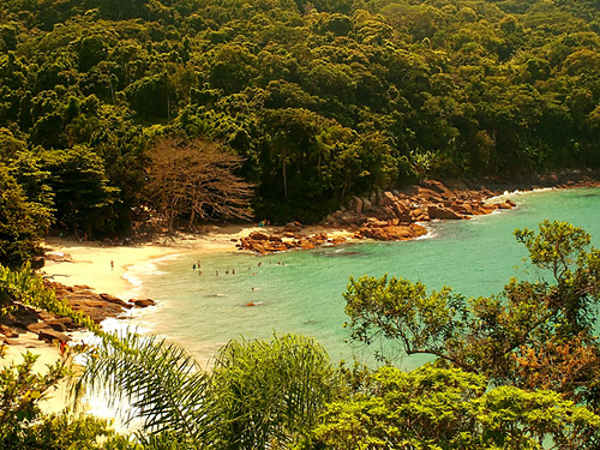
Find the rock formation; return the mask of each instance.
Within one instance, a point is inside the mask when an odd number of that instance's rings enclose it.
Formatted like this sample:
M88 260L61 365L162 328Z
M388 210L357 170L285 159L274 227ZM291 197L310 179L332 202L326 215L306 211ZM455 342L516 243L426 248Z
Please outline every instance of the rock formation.
M19 335L27 331L38 335L39 340L47 342L57 341L62 342L68 342L71 338L68 333L82 328L70 318L56 316L45 311L30 307L18 302L13 302L12 309L5 314L0 315L0 340L8 344L17 343ZM117 317L128 308L153 306L155 302L149 299L139 300L133 299L126 302L109 294L96 294L88 286L67 286L60 283L45 280L45 285L55 291L57 299L66 301L74 311L79 311L90 317L97 324L110 317Z
M350 204L327 217L324 225L335 228L346 227L354 227L358 229L355 237L382 240L401 240L414 238L426 233L425 229L416 223L434 220L456 220L467 219L472 216L488 214L498 209L511 209L516 206L513 201L508 200L492 203L485 200L499 193L484 189L470 189L460 181L445 184L435 180L425 180L418 186L412 186L399 190L373 193L370 197L354 197Z

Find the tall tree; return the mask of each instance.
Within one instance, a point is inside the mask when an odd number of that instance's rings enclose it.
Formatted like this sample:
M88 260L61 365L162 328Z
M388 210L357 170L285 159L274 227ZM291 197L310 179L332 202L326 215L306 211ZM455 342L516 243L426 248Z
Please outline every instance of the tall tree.
M32 259L37 250L47 228L51 222L51 215L49 210L40 204L29 201L24 191L11 174L7 166L0 162L0 264L16 267Z
M169 138L158 139L150 153L151 162L147 169L149 181L147 187L155 211L164 218L170 232L173 232L174 220L179 217L186 217L191 228L198 219L247 219L251 218L250 203L253 192L253 186L234 174L244 160L228 149L216 143L198 139L186 141Z

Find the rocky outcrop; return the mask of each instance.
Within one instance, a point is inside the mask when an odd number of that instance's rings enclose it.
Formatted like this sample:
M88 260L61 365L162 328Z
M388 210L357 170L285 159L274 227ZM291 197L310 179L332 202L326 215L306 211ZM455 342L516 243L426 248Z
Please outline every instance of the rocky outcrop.
M358 234L360 237L383 241L409 240L426 234L427 230L422 226L417 224L403 225L398 225L388 224L384 226L364 226L359 229Z
M9 312L0 316L0 334L5 337L4 341L8 343L18 343L18 336L28 331L38 335L39 340L50 342L56 341L67 342L71 339L69 333L81 328L70 317L59 317L42 310L36 309L11 300L13 306ZM133 299L126 302L109 294L96 294L88 286L67 286L60 283L45 280L45 285L55 291L57 299L66 301L74 311L83 313L91 318L97 324L110 317L118 317L125 310L134 307L147 307L155 304L153 300L147 299L138 300Z
M485 200L500 193L485 189L469 189L463 182L457 181L446 183L433 180L426 180L417 186L410 186L401 190L378 192L368 197L354 197L347 208L343 208L328 216L324 224L335 228L344 227L354 227L358 229L355 237L383 240L402 240L420 236L426 232L422 226L414 227L416 223L428 222L432 220L460 220L479 215L488 214L498 209L513 209L516 205L510 200L493 203ZM385 225L378 226L377 221Z
M267 253L278 252L296 249L308 249L324 245L336 245L346 241L346 238L329 238L327 234L322 233L307 235L285 232L281 234L268 234L261 231L251 233L248 237L242 238L238 247L243 249L261 253Z

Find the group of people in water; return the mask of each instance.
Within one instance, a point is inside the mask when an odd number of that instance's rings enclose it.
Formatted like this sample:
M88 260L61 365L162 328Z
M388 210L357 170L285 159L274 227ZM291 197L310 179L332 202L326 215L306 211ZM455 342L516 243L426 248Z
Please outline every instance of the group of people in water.
M198 271L198 275L203 275L201 260L198 260L197 263L192 265L192 270ZM261 301L250 301L246 303L245 302L245 306L257 306L265 303ZM224 273L226 275L236 275L235 267L231 269L226 269ZM277 261L274 265L281 266L285 265L282 261ZM257 267L259 268L263 266L263 262L259 260ZM219 277L220 273L219 270L215 270L215 276ZM251 290L254 292L260 289L252 286ZM252 272L252 276L257 276L257 271ZM252 271L252 266L248 266L248 271ZM270 260L267 264L271 265L274 263ZM217 296L221 296L218 293Z
M202 275L201 261L199 259L196 264L193 264L192 269L193 271L198 270L198 275ZM235 276L236 272L234 268L230 270L226 268L225 275L231 274ZM285 264L280 261L279 260L276 264L277 265L282 266ZM261 267L263 265L262 262L259 262L257 267ZM218 270L216 270L215 273L216 277L220 274ZM254 272L253 271L252 276L254 276L258 273ZM248 271L252 270L252 267L248 267ZM269 261L269 265L273 264Z

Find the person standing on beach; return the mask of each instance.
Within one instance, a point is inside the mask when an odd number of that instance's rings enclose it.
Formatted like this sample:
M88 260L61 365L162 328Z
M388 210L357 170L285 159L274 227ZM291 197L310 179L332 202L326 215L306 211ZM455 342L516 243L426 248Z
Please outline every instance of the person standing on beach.
M112 260L110 261L111 271L114 270L114 261Z

